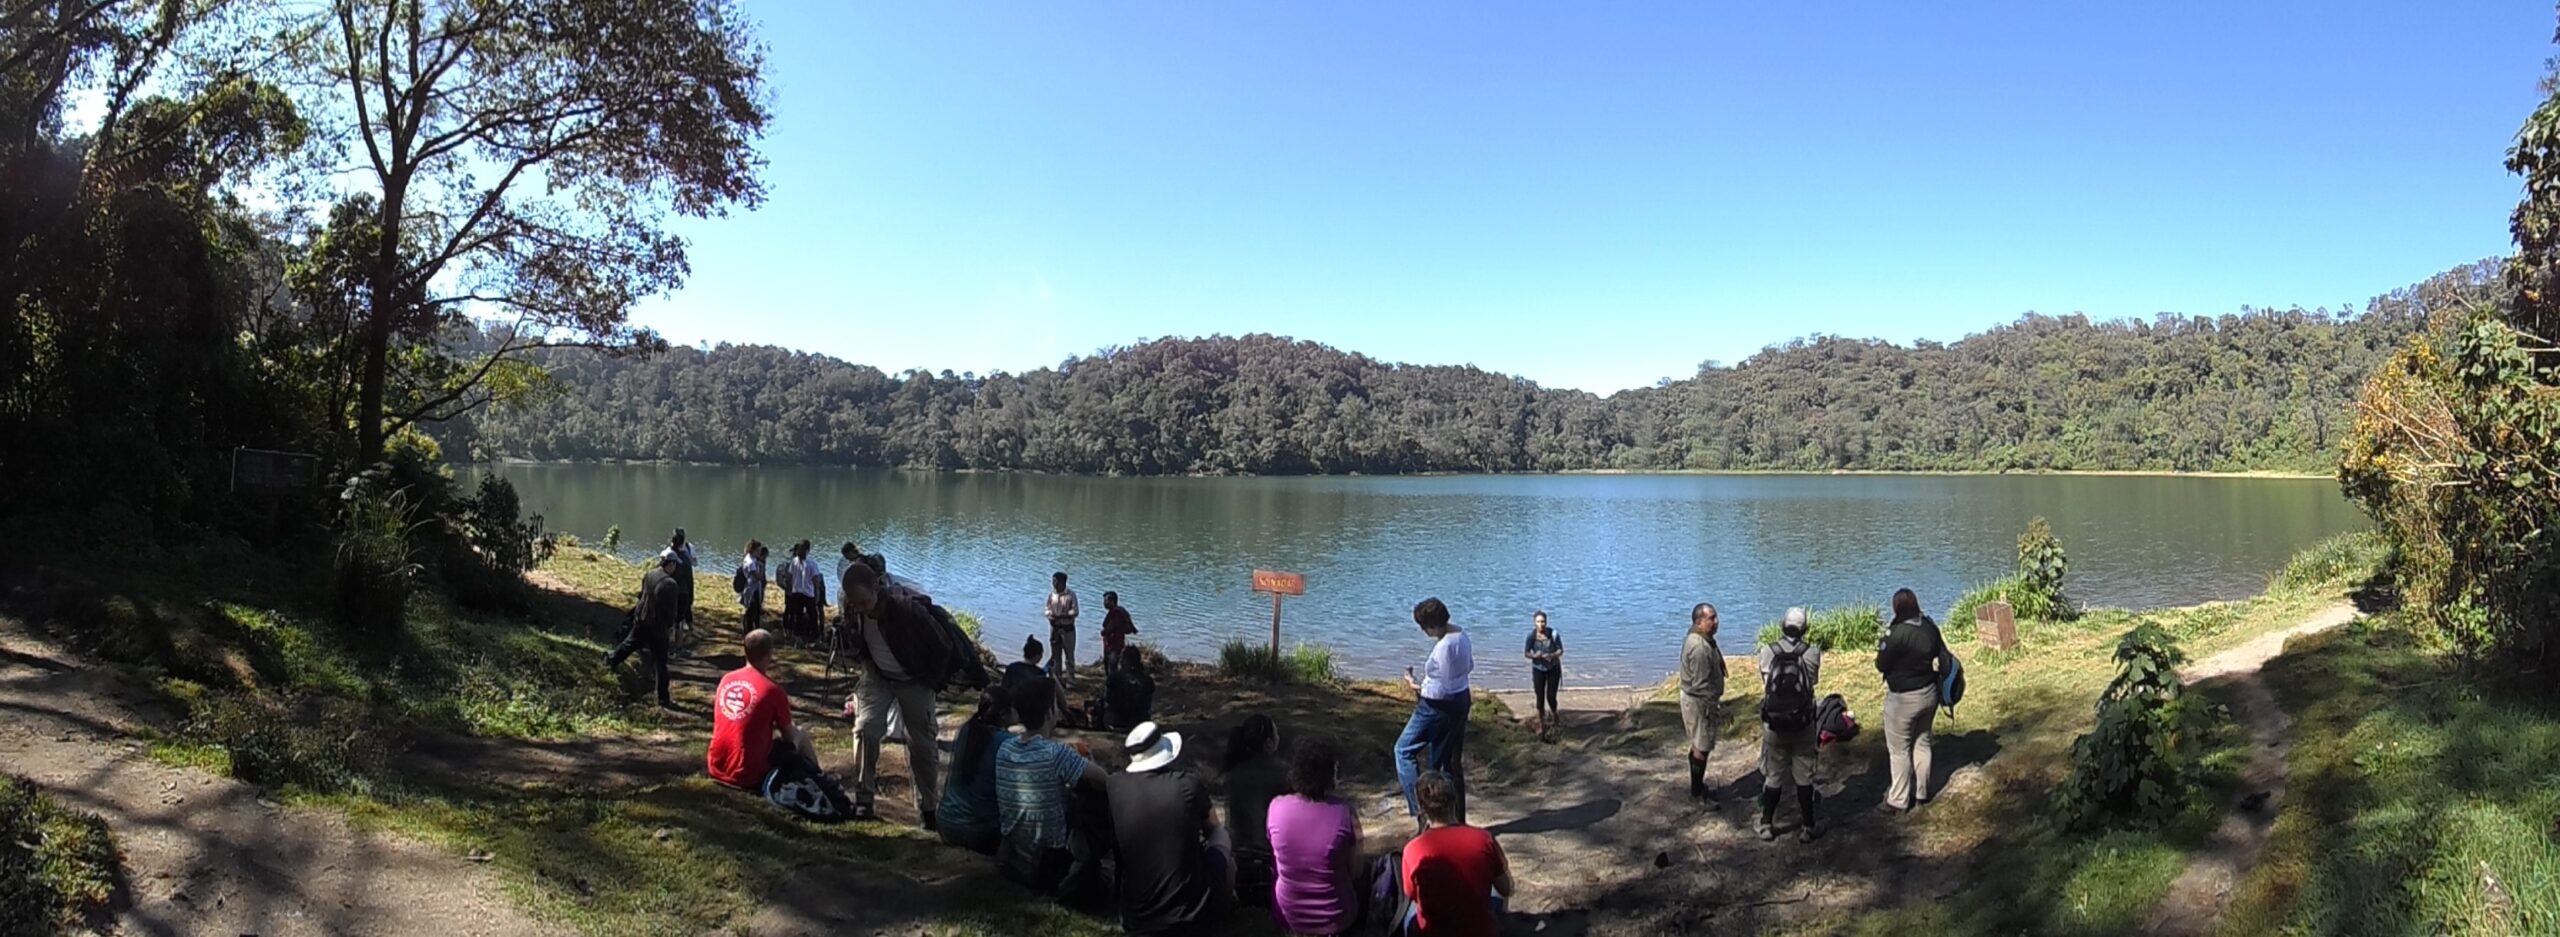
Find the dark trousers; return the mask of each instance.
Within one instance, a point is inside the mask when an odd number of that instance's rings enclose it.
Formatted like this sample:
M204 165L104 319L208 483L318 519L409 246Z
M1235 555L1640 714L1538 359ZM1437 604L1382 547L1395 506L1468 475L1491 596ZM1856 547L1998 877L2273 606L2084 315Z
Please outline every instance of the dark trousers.
M1558 702L1560 689L1561 669L1549 670L1533 670L1533 693L1536 707L1542 717L1561 712Z
M671 705L668 638L666 632L658 626L638 623L634 621L628 625L610 657L610 663L617 666L636 651L643 652L655 674L657 699L663 705Z
M752 631L761 627L764 616L764 610L761 604L744 607L742 614L742 627L744 631Z

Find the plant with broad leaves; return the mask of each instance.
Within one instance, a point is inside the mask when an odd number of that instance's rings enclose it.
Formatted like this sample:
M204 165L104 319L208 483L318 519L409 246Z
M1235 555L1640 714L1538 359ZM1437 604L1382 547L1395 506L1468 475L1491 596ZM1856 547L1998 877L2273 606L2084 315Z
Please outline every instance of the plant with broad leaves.
M2146 621L2120 639L2115 654L2117 674L2097 700L2097 727L2074 742L2070 774L2057 793L2056 805L2067 825L2080 829L2157 825L2183 809L2201 778L2200 750L2224 719L2218 708L2183 695L2177 667L2188 659L2171 634Z

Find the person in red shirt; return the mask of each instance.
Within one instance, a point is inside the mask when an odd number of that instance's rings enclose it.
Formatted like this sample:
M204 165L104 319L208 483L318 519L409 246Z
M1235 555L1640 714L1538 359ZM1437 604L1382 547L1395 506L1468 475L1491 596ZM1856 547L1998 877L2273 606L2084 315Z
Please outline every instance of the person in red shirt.
M772 635L760 629L749 632L742 641L747 665L722 676L712 700L713 732L706 757L709 777L724 785L760 794L766 793L772 778L781 773L800 778L820 772L810 736L793 725L788 695L767 674L774 665Z
M1401 885L1413 907L1404 932L1425 937L1494 937L1498 932L1503 898L1513 893L1514 884L1504 853L1490 832L1457 821L1457 788L1444 772L1429 772L1417 782L1415 792L1427 828L1407 844L1402 851Z
M1119 597L1116 591L1107 591L1102 594L1106 612L1101 634L1106 675L1117 672L1129 636L1138 633L1127 609L1119 603Z

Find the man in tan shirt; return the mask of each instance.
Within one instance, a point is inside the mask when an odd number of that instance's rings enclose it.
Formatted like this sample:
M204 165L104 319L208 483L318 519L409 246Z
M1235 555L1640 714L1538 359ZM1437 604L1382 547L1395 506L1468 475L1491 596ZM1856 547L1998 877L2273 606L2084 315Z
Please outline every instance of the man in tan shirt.
M1708 602L1693 606L1690 630L1684 640L1680 662L1681 712L1689 749L1690 797L1711 807L1717 804L1704 779L1705 766L1716 744L1721 725L1721 699L1726 689L1727 669L1724 655L1713 639L1718 629L1717 610Z

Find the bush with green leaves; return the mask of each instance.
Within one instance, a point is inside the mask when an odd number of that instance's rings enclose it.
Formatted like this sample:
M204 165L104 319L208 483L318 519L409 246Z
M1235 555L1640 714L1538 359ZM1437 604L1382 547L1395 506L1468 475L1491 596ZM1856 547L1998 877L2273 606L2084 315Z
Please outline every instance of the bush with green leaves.
M45 934L72 927L107 904L122 873L120 854L106 822L96 814L69 809L27 780L0 775L0 934Z
M519 496L510 481L493 473L481 479L475 496L465 503L455 519L459 534L481 561L494 570L512 573L532 568L536 557L536 547L544 532L522 519Z
M2050 597L2059 605L2063 590L2063 580L2067 570L2067 559L2063 546L2044 517L2038 516L2032 519L2027 529L2017 540L2017 576L2025 585Z
M1973 629L1980 607L1995 601L2008 603L2019 621L2056 621L2069 617L2070 610L2058 604L2056 598L2028 584L2020 577L2010 576L1976 588L1961 596L1942 623L1951 633L1961 634Z
M1810 613L1807 631L1807 642L1828 651L1874 649L1879 643L1885 623L1882 609L1876 605L1862 603L1838 608L1818 610ZM1781 624L1774 622L1763 627L1756 635L1762 644L1775 642L1782 634Z
M616 524L609 527L603 537L601 544L602 551L608 554L615 553L618 549L622 536L621 528Z
M284 695L255 691L235 694L209 694L199 702L185 727L185 736L223 751L232 777L269 787L289 786L317 792L363 789L381 774L390 756L377 726L361 704L334 697Z
M405 629L407 601L422 569L411 541L413 500L409 489L393 486L389 467L376 466L348 479L341 491L337 549L334 558L331 591L331 619L350 636L368 639L394 639Z
M2179 813L2203 778L2202 758L2225 715L2210 703L2184 694L2177 668L2188 659L2171 634L2146 621L2120 638L2114 655L2118 673L2098 698L2096 727L2074 741L2070 773L2058 791L2056 805L2067 825L2076 829L2157 826Z

